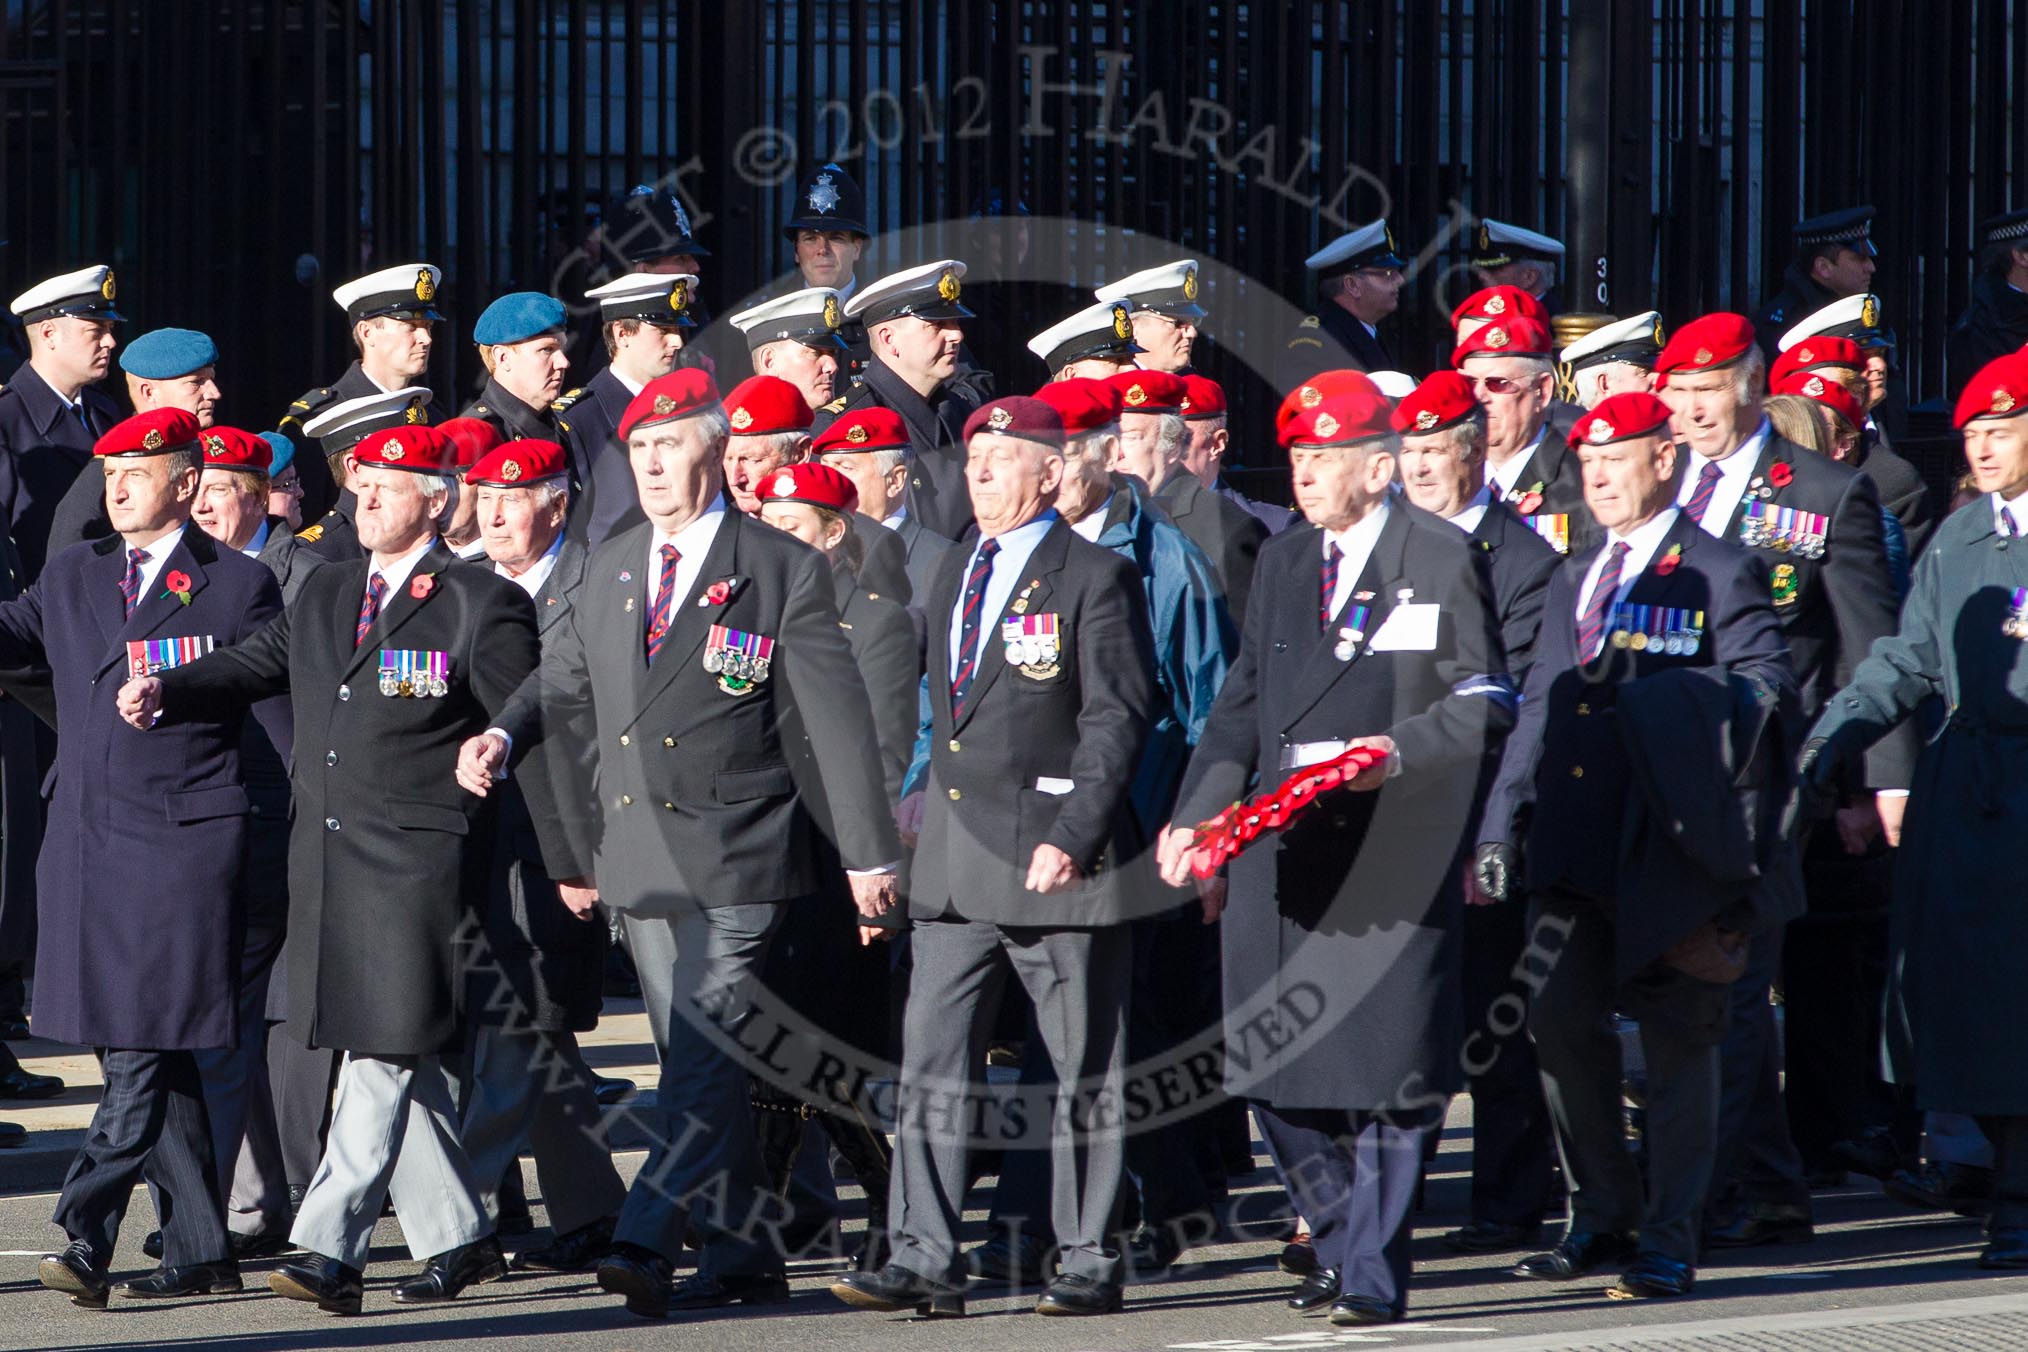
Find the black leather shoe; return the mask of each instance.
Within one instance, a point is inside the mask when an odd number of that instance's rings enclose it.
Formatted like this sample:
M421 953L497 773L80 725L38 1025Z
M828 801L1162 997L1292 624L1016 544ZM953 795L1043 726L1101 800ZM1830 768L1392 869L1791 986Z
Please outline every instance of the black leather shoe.
M1465 1226L1445 1233L1441 1239L1446 1248L1459 1253L1493 1253L1529 1247L1535 1244L1539 1236L1541 1225L1506 1224L1485 1220L1475 1220Z
M600 1106L611 1106L620 1102L636 1089L636 1083L630 1079L605 1077L593 1074L594 1097Z
M533 1270L563 1272L584 1272L593 1270L611 1249L614 1221L611 1217L596 1221L554 1238L546 1245L517 1253L510 1262L510 1269L516 1271Z
M1694 1288L1695 1273L1691 1265L1654 1253L1643 1253L1623 1272L1614 1286L1608 1288L1607 1293L1611 1298L1624 1300L1670 1298L1686 1295Z
M41 1100L56 1097L65 1091L65 1082L59 1077L32 1073L24 1069L19 1068L0 1075L0 1099L21 1100Z
M1118 1283L1102 1281L1076 1274L1064 1273L1051 1282L1035 1306L1036 1314L1056 1316L1089 1316L1120 1313L1123 1303L1122 1289Z
M331 1257L311 1252L302 1261L284 1264L269 1274L269 1284L272 1291L286 1298L314 1303L328 1313L356 1315L360 1312L363 1298L363 1274Z
M962 1288L936 1281L890 1263L877 1271L848 1273L831 1285L831 1293L845 1304L861 1309L890 1312L912 1308L920 1315L933 1318L965 1316L965 1296Z
M1977 1262L1981 1268L1992 1270L2015 1270L2028 1268L2028 1228L2016 1227L2003 1227L1990 1230L1987 1243Z
M1736 1249L1788 1243L1807 1243L1814 1239L1811 1211L1806 1207L1784 1204L1752 1203L1744 1206L1725 1224L1704 1230L1701 1245L1708 1249Z
M432 1257L420 1274L396 1286L392 1294L396 1303L413 1304L438 1303L454 1299L469 1286L498 1280L506 1275L507 1264L496 1237L489 1236Z
M671 1280L671 1266L669 1260L654 1252L621 1240L613 1244L610 1251L597 1265L597 1281L602 1290L624 1297L626 1310L638 1316L659 1319L667 1316Z
M1848 1171L1884 1182L1909 1163L1888 1129L1875 1127L1855 1138L1834 1142L1829 1150L1836 1162Z
M87 1308L105 1309L110 1287L103 1268L97 1262L89 1246L81 1241L73 1241L59 1253L43 1257L39 1263L38 1276L43 1286L69 1295L75 1305Z
M1373 1325L1398 1322L1403 1314L1387 1302L1368 1296L1347 1293L1332 1304L1329 1317L1331 1324L1339 1326Z
M1173 1229L1167 1225L1153 1228L1143 1225L1129 1238L1126 1248L1127 1257L1130 1268L1136 1274L1153 1275L1165 1272L1176 1263L1182 1251Z
M236 1262L273 1257L289 1251L294 1247L285 1234L246 1235L236 1232L228 1232L230 1257ZM164 1244L161 1230L155 1230L144 1237L142 1248L145 1255L160 1262L164 1253Z
M158 1267L154 1272L120 1283L117 1289L122 1295L140 1298L170 1298L204 1294L238 1293L245 1289L236 1263L228 1262L190 1265L176 1268Z
M1947 1210L1968 1216L1982 1216L1990 1213L1994 1187L1993 1170L1975 1166L1931 1161L1918 1169L1899 1169L1883 1182L1883 1190L1890 1197L1906 1205L1926 1210Z
M736 1304L771 1305L789 1302L791 1291L785 1275L780 1272L756 1274L715 1274L694 1272L675 1284L668 1303L671 1309L701 1309L725 1307Z
M1322 1315L1340 1293L1338 1272L1331 1268L1319 1268L1303 1277L1286 1301L1287 1308L1306 1316Z
M1041 1285L1047 1281L1046 1258L1039 1245L1023 1242L1018 1246L1001 1236L969 1250L964 1256L967 1269L971 1276L989 1282L1018 1287Z
M1299 1231L1295 1238L1284 1246L1278 1260L1280 1270L1290 1275L1305 1276L1317 1270L1318 1262L1310 1234L1306 1228Z
M1584 1276L1600 1267L1624 1262L1635 1254L1635 1240L1630 1234L1570 1231L1554 1249L1524 1258L1513 1269L1514 1275L1542 1281L1570 1281Z
M14 1149L25 1145L28 1139L27 1129L19 1124L8 1122L0 1122L0 1149Z
M145 1236L142 1245L142 1251L146 1257L159 1261L164 1256L164 1244L162 1232L158 1229L150 1232Z
M9 1041L21 1041L29 1039L31 1035L29 1020L19 1017L7 1017L0 1020L0 1038Z

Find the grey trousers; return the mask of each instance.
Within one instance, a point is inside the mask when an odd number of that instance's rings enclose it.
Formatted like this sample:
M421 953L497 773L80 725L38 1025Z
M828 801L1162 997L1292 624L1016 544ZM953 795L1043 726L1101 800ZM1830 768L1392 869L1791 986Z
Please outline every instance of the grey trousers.
M383 1200L391 1196L412 1256L424 1260L492 1233L474 1177L460 1141L449 1082L437 1055L380 1057L347 1052L341 1063L325 1150L297 1214L290 1239L299 1246L363 1271Z
M1781 1087L1782 1049L1769 994L1773 978L1781 969L1783 931L1778 927L1755 935L1749 944L1747 969L1729 992L1730 1018L1721 1051L1721 1083L1716 1170L1707 1212L1718 1212L1723 1195L1734 1186L1739 1203L1780 1205L1810 1210L1811 1200L1800 1154L1793 1140ZM1725 1224L1725 1215L1709 1215L1713 1224Z
M566 1031L521 1031L482 1025L475 1029L462 1111L461 1138L487 1214L497 1219L499 1182L526 1144L532 1154L552 1230L559 1236L618 1213L627 1191L612 1162L590 1074L573 1033Z
M1696 1262L1704 1203L1712 1178L1717 1142L1720 1079L1719 1048L1726 1022L1728 988L1700 981L1656 963L1623 984L1615 979L1616 928L1603 910L1582 901L1552 896L1538 903L1538 911L1569 920L1569 933L1529 1011L1529 1026L1537 1049L1547 1103L1570 1188L1570 1229L1583 1232L1640 1232L1640 1249L1686 1263ZM1640 1172L1627 1147L1622 1124L1620 1047L1607 1022L1615 1007L1637 1019L1647 1072L1646 1138L1649 1158L1649 1185L1645 1196Z
M1127 995L1131 981L1132 941L1128 925L1089 929L1042 929L957 920L920 922L911 933L913 967L905 1018L898 1137L888 1210L895 1264L924 1277L961 1282L965 1275L956 1240L967 1183L974 1115L964 1101L982 1068L993 1008L1010 969L1027 991L1059 1085L1106 1096L1110 1108L1074 1124L1059 1117L1048 1125L1052 1169L1050 1211L1063 1272L1112 1283L1123 1279L1122 1257L1107 1233L1126 1163L1120 1100L1124 1079ZM1030 1133L1045 1129L1045 1123L1028 1122ZM1088 1128L1080 1142L1074 1128Z
M649 1249L673 1261L679 1258L693 1209L708 1235L698 1269L719 1274L772 1272L783 1266L770 1225L784 1218L786 1209L768 1190L755 1142L749 1072L721 1040L735 1036L749 1015L755 982L783 908L772 903L693 908L672 918L623 917L627 946L634 960L660 1062L652 1146L621 1207L614 1238Z

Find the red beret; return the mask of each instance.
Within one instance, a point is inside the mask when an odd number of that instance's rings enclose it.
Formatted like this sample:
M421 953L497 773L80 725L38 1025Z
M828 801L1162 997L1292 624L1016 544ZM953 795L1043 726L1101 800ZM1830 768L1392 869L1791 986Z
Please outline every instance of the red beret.
M1082 436L1118 422L1123 409L1122 394L1111 379L1081 378L1054 381L1037 390L1034 397L1057 411L1068 436Z
M1737 313L1720 312L1701 316L1678 329L1663 348L1653 369L1659 377L1677 370L1700 371L1726 367L1746 354L1754 346L1754 328L1749 320Z
M755 375L733 387L724 399L732 433L736 435L759 435L808 430L813 423L813 413L798 387L781 378L767 375Z
M1523 288L1504 284L1482 289L1465 298L1451 313L1451 324L1454 329L1469 320L1493 321L1527 318L1547 326L1550 318L1540 300Z
M1526 317L1487 321L1456 345L1452 355L1453 366L1460 366L1465 358L1471 355L1548 357L1552 354L1554 343L1548 327L1539 320Z
M556 442L537 439L523 439L503 443L483 455L466 469L463 481L471 486L515 487L561 477L567 473L567 460L563 447Z
M1119 395L1123 412L1155 414L1178 414L1183 411L1189 389L1181 377L1169 372L1139 369L1128 369L1107 377L1107 381Z
M1199 419L1226 415L1228 409L1227 400L1219 383L1201 375L1189 373L1182 376L1186 389L1186 398L1182 415L1187 419Z
M1365 373L1350 370L1329 370L1318 374L1286 396L1276 414L1276 439L1283 448L1337 446L1390 434L1393 405Z
M963 438L968 443L973 436L985 433L1018 437L1061 448L1065 439L1064 420L1054 407L1038 398L1022 396L1007 396L992 400L976 409L968 418L963 429Z
M142 456L167 453L197 443L199 435L199 425L194 415L181 409L162 408L139 413L116 424L93 444L94 456Z
M1965 387L1956 404L1953 421L1955 427L1961 429L1971 420L2015 416L2028 409L2028 349L2001 356L1982 367Z
M456 443L437 426L415 424L401 426L369 434L351 449L351 455L360 465L436 474L455 472Z
M1430 433L1463 421L1477 413L1480 407L1470 380L1454 370L1440 370L1428 377L1402 399L1392 414L1391 425L1396 432L1407 434Z
M894 449L908 449L912 443L905 423L900 414L885 407L873 406L850 411L841 415L813 439L814 454L855 453Z
M770 501L795 502L842 512L856 511L858 501L857 491L850 479L837 469L815 463L805 462L776 469L763 479L757 495L763 504Z
M273 460L273 448L260 436L229 426L215 425L199 434L203 464L222 468L250 470L267 473Z
M649 382L629 404L620 421L617 432L624 441L637 427L670 420L702 411L720 403L719 393L709 373L697 368L681 368Z
M456 417L435 425L438 430L451 439L454 445L454 466L459 469L467 469L503 442L503 435L494 425L481 419L466 417Z
M1774 394L1803 397L1826 406L1836 413L1855 431L1864 428L1865 412L1857 400L1844 386L1824 375L1810 371L1796 371L1790 373L1774 387Z
M1671 414L1669 406L1652 393L1628 391L1609 396L1574 423L1568 437L1569 446L1599 445L1651 435L1667 427Z
M1771 384L1778 385L1793 372L1839 365L1859 372L1865 368L1865 355L1856 342L1846 337L1814 335L1796 343L1777 355L1770 369L1769 376Z

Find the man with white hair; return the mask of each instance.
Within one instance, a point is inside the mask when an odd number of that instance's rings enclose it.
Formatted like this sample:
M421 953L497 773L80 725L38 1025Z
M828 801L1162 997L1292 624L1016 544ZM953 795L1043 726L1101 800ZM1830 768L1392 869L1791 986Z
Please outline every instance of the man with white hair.
M566 392L552 403L549 411L561 421L571 477L581 489L572 506L571 535L590 547L638 520L631 473L615 431L627 405L648 382L672 371L696 322L692 312L695 277L686 272L637 271L590 290L584 298L599 305L599 331L609 362L582 386Z
M1525 317L1490 321L1476 328L1453 349L1452 365L1471 382L1487 417L1487 476L1495 497L1509 504L1562 554L1582 550L1593 528L1576 461L1552 426L1555 381L1550 333L1544 323Z
M482 568L457 564L432 527L449 492L453 443L435 428L409 425L366 438L351 453L347 472L360 501L357 529L367 557L317 570L282 616L244 643L124 686L120 713L140 728L289 692L304 753L295 756L289 992L294 1033L312 1044L344 1049L325 1153L298 1212L290 1238L309 1255L269 1274L276 1293L334 1312L358 1313L371 1238L384 1198L392 1198L410 1249L427 1265L393 1292L397 1303L438 1303L505 1272L460 1136L441 1057L466 1035L462 961L468 918L481 908L489 867L489 806L442 774L462 742L491 725L538 658L533 608L522 589Z
M1624 392L1652 393L1656 382L1653 366L1664 341L1659 312L1652 311L1604 324L1562 349L1559 360L1567 373L1575 403L1588 411L1613 394Z
M926 595L932 572L953 543L929 530L908 511L906 502L908 430L900 415L888 408L870 407L843 414L815 438L811 451L822 463L844 473L858 491L858 508L854 518L875 521L902 544L910 597Z

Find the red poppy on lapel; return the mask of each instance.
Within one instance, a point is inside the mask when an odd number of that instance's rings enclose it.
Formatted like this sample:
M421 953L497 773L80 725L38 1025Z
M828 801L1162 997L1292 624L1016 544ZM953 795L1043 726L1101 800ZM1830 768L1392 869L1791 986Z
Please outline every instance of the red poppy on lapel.
M1653 571L1659 576L1667 576L1674 572L1680 563L1682 548L1679 544L1672 546L1668 552L1653 565Z
M1793 470L1790 464L1786 462L1777 461L1770 467L1767 478L1772 486L1779 489L1787 486L1793 481Z
M192 579L179 569L168 573L164 580L167 594L174 594L186 607L191 601Z
M1538 514L1543 504L1543 497L1541 493L1532 491L1523 495L1515 504L1516 510L1524 516Z
M719 606L725 604L732 594L733 584L732 579L719 579L710 584L700 602L700 606Z
M430 574L421 574L411 580L409 591L412 597L419 600L426 598L433 590L435 586L434 576Z

